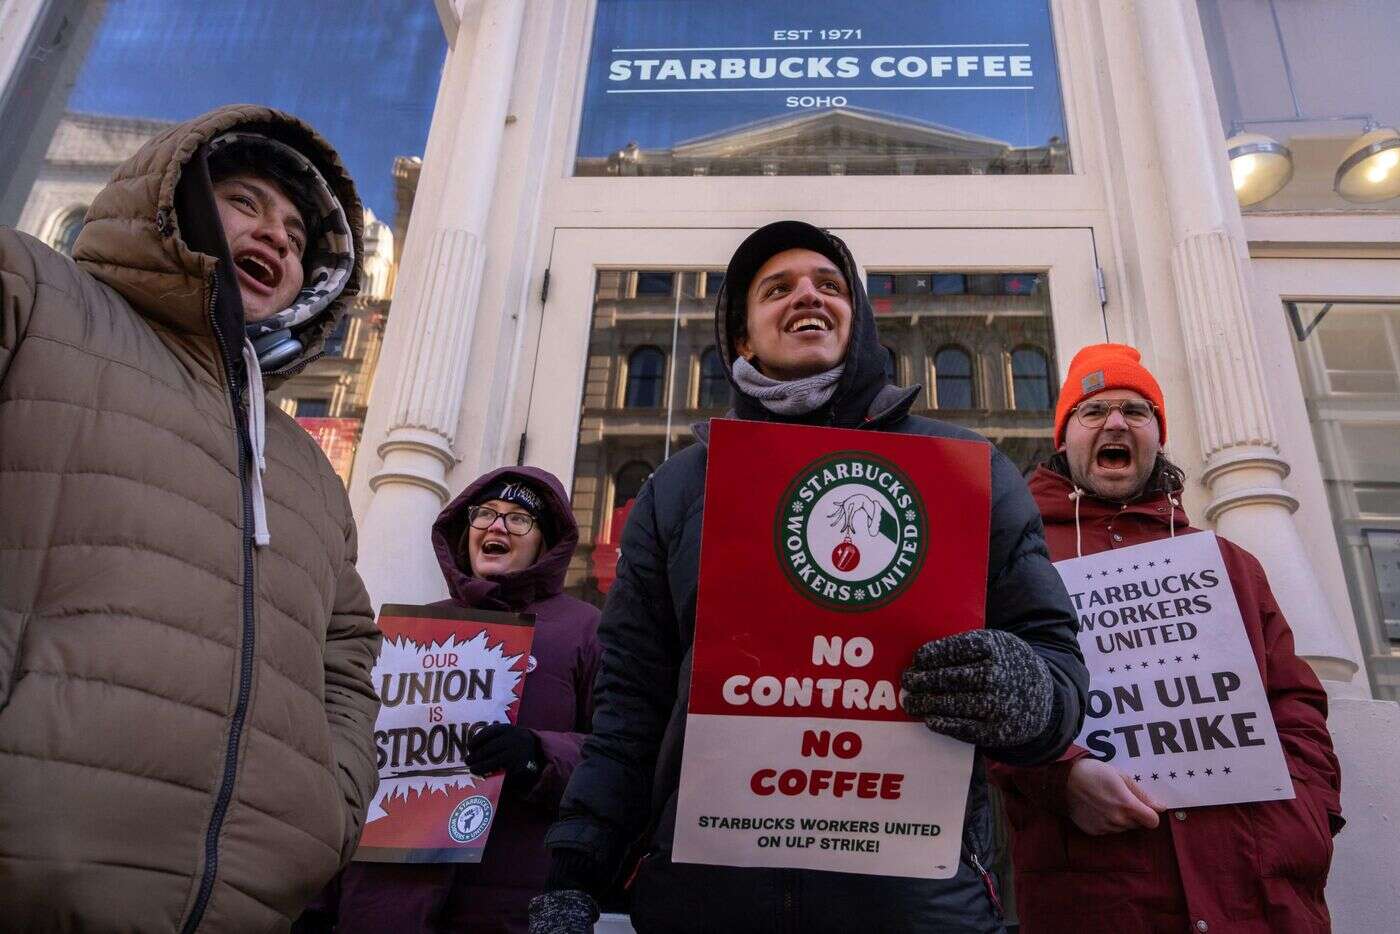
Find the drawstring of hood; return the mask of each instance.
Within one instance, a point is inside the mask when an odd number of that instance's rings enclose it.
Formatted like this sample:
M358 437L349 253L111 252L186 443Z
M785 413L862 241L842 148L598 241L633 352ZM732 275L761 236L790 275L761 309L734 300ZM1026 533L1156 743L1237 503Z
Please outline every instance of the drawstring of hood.
M1076 556L1083 557L1082 544L1082 531L1080 517L1080 502L1087 494L1071 481L1072 491L1067 495L1069 500L1074 504L1074 516ZM1169 538L1174 539L1175 535L1175 514L1181 503L1173 494L1167 493L1168 504Z
M245 337L242 348L242 356L248 380L247 393L247 431L252 456L251 491L255 544L259 547L270 545L270 534L267 523L265 495L263 485L263 474L266 469L265 451L266 435L265 412L265 396L261 371L256 352L250 340Z
M1082 546L1082 536L1080 520L1080 502L1084 494L1077 486L1074 486L1072 492L1068 494L1069 498L1074 504L1074 516L1076 544L1076 557L1083 557Z
M773 379L762 373L745 358L741 356L736 358L732 368L734 382L742 392L759 401L763 407L774 414L787 416L808 414L821 408L831 399L845 370L845 362L832 369L803 378L785 381Z

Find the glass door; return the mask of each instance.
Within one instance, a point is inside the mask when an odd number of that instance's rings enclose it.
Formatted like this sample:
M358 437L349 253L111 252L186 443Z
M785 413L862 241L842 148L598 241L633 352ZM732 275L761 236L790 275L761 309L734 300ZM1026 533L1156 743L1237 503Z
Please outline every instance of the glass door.
M729 256L748 231L739 229L675 230L560 230L556 232L550 266L551 288L543 317L528 406L524 461L552 470L569 484L582 538L566 584L571 594L601 604L615 574L618 537L634 496L660 462L694 442L692 423L726 414L730 391L714 341L714 304ZM1026 470L1052 452L1053 406L1064 369L1076 348L1106 339L1097 288L1090 230L837 229L857 258L876 314L893 382L923 387L913 411L975 429L989 438Z

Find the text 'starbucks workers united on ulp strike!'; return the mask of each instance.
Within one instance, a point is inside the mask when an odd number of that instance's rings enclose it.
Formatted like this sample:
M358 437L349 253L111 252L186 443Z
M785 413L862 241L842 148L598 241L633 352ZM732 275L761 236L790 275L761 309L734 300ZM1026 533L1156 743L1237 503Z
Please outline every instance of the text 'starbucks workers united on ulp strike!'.
M1076 742L1134 779L1167 807L1187 807L1292 798L1294 791L1253 646L1246 631L1216 535L1198 532L1056 563L1080 619L1079 641L1092 677L1084 724Z
M990 504L990 450L983 444L901 435L717 420L711 433L692 678L673 855L678 862L819 869L926 878L950 877L956 872L973 747L932 732L902 712L898 679L918 646L931 639L982 625Z

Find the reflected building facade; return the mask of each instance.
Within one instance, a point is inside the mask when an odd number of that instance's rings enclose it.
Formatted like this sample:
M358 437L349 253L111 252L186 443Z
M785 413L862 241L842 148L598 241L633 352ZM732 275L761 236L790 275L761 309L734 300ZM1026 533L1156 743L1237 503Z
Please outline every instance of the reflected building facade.
M1042 146L1020 147L952 128L928 124L903 116L847 106L774 117L678 143L666 149L643 149L634 140L605 157L579 156L574 167L578 176L614 176L941 175L1001 175L1056 174L1069 171L1068 148L1055 136Z

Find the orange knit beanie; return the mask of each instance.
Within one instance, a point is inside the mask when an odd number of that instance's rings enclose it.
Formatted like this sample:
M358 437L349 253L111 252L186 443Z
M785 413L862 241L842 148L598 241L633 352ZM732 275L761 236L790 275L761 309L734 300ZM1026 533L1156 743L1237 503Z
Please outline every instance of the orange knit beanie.
M1066 424L1074 407L1090 396L1108 389L1126 389L1135 391L1156 406L1161 444L1166 442L1166 417L1162 392L1155 378L1141 363L1141 353L1135 348L1124 344L1105 343L1085 347L1076 354L1071 362L1066 380L1061 389L1056 406L1054 443L1057 449L1063 444Z

